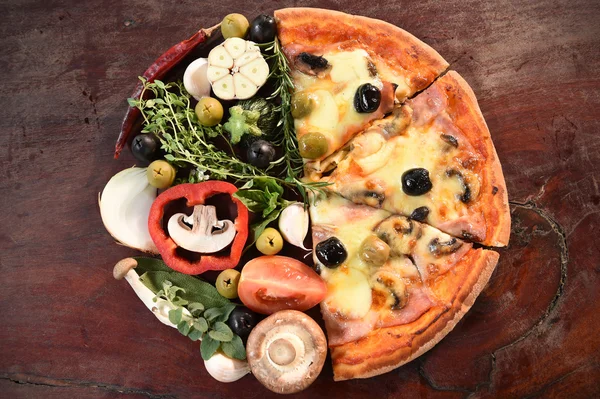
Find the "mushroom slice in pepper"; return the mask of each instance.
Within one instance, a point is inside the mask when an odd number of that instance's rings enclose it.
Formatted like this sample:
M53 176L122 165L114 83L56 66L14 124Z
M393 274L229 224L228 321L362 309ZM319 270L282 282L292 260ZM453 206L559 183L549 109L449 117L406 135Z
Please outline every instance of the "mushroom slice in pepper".
M187 250L200 253L214 253L219 251L228 246L234 239L236 232L234 224L229 220L217 220L216 207L208 205L195 205L192 216L188 216L182 213L178 213L172 216L169 220L167 228L170 236L178 246Z
M252 331L248 339L246 347L249 365L256 378L266 387L274 392L282 394L296 393L308 387L318 376L323 366L326 357L327 347L325 335L316 322L304 313L293 310L287 310L277 312L260 322Z

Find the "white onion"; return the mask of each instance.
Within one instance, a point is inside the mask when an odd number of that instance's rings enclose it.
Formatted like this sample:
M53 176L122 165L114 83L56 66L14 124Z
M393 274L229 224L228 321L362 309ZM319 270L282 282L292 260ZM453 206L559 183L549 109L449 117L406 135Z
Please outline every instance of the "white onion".
M148 228L148 218L151 206L157 195L157 189L149 184L146 175L146 168L133 167L119 172L109 180L102 193L99 202L101 217L105 227L112 237L122 244L146 252L159 253L151 238Z

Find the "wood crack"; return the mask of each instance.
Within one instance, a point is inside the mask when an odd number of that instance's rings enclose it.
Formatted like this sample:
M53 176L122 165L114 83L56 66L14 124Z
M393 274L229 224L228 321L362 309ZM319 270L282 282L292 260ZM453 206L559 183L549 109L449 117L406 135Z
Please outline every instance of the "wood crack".
M143 395L151 399L171 399L176 397L170 395L166 395L156 394L146 390L121 386L117 385L90 381L83 381L67 379L58 379L26 374L4 374L0 376L0 380L6 380L17 384L41 386L69 388L93 388L105 391L116 392L124 394L136 394Z
M489 353L491 365L487 380L477 384L474 390L469 390L464 388L448 386L448 387L437 385L425 371L423 366L424 362L421 361L419 367L419 374L427 383L431 388L437 391L446 391L463 392L468 393L467 398L471 398L481 389L486 386L492 386L494 376L497 370L496 356L500 351L508 349L527 338L546 321L557 305L564 292L564 288L567 281L567 267L569 258L566 234L562 226L549 214L544 210L540 208L531 200L524 203L513 201L509 201L510 206L531 210L547 221L550 226L559 236L560 256L560 281L556 293L544 313L534 325L520 336L511 342Z

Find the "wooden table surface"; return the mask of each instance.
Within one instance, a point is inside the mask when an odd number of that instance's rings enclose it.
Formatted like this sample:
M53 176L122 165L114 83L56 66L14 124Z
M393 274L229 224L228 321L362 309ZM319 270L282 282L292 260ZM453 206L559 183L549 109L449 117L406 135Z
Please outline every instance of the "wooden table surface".
M56 1L11 0L0 3L0 69L4 77L0 85L0 170L0 270L1 274L0 397L87 398L107 397L158 398L264 398L273 396L250 376L232 384L219 384L207 375L196 344L155 320L125 283L112 279L113 263L135 251L115 245L101 224L96 197L111 176L135 162L128 152L117 161L112 159L114 145L135 79L156 57L200 27L210 27L230 12L240 12L250 17L282 7L300 5L297 1L236 2L227 0L209 2L152 0ZM600 393L600 31L600 2L588 1L400 1L383 6L367 0L303 2L381 19L404 28L435 48L472 85L491 131L504 170L510 198L513 226L510 245L501 251L500 262L486 289L460 324L435 349L393 372L372 379L333 383L329 364L314 385L298 397L390 398L407 397L598 397Z

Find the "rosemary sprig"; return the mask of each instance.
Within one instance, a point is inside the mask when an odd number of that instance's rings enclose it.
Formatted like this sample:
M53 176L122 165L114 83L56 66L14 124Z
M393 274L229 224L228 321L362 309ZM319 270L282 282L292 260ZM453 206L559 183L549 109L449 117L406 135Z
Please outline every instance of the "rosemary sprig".
M275 142L276 146L281 146L284 150L284 156L275 162L280 163L285 163L285 168L284 173L288 181L295 181L301 176L303 169L303 163L302 158L299 152L294 126L294 122L291 112L291 102L294 85L290 75L290 68L286 57L282 50L278 38L272 42L260 45L264 50L266 60L272 60L272 68L269 77L273 79L275 83L275 89L268 98L270 100L280 97L280 103L274 110L280 114L280 119L277 126L281 129Z

